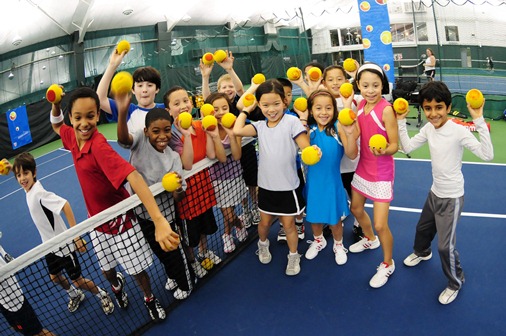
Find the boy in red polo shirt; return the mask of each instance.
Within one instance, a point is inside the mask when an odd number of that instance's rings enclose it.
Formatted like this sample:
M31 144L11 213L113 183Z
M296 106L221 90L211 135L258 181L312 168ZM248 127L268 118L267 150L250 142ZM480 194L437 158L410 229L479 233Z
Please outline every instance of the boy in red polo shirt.
M179 235L173 231L165 218L161 213L151 192L140 174L110 146L105 138L97 129L100 102L98 96L92 89L84 87L74 91L69 102L69 108L71 127L64 124L60 104L53 104L50 120L54 131L61 136L63 147L71 151L76 171L81 187L89 216L92 216L108 208L129 197L128 193L123 184L128 181L132 188L146 208L155 225L155 237L164 251L174 250L179 243ZM110 221L96 228L90 234L99 263L106 279L111 283L119 308L127 308L128 298L124 290L124 279L122 273L117 273L115 268L119 262L127 273L134 277L144 294L146 306L152 319L156 321L165 319L166 313L152 293L149 276L145 270L152 262L152 255L139 227L135 220L135 214L130 210L124 215Z

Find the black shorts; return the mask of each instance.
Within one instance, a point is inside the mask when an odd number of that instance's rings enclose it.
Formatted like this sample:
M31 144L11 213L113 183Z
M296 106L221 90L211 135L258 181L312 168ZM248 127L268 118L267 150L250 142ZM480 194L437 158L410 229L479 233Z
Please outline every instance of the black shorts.
M346 190L350 201L351 201L351 184L355 172L347 172L345 173L341 173L341 177L343 185Z
M427 78L431 78L434 79L435 75L435 70L428 70L426 71L425 72L425 73L427 77Z
M71 254L64 257L60 257L53 253L49 253L45 258L50 275L56 275L65 270L71 280L77 280L81 275L81 267L78 260L76 253L72 252Z
M242 146L242 153L240 161L243 171L243 177L247 186L252 186L257 187L258 171L258 163L256 150L255 148L254 141Z
M25 297L21 308L17 312L12 312L6 309L0 304L0 312L2 313L9 324L13 329L22 334L28 336L36 335L42 332L43 328L33 309Z
M300 184L298 188L292 191L272 191L261 188L258 189L258 193L259 205L258 203L259 210L265 213L276 216L292 216L299 215L304 211L306 204L302 194L302 188Z
M201 235L210 235L215 233L218 229L212 207L200 215L191 219L183 220L184 224L181 228L185 231L184 236L186 240L187 245L191 247L197 247L199 244Z

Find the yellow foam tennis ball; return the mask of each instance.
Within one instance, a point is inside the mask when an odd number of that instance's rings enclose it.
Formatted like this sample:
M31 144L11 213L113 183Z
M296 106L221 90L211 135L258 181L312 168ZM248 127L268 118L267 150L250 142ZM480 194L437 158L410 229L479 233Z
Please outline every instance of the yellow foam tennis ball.
M203 268L209 271L210 270L213 268L214 264L211 259L207 258L206 258L202 260L201 264Z
M46 93L46 97L47 101L53 104L56 104L60 102L62 97L63 89L57 84L53 84L47 89Z
M303 111L307 110L307 105L308 107L307 100L307 99L303 97L300 97L295 100L293 105L295 109L300 110L298 111Z
M343 63L343 67L346 71L350 72L354 72L357 69L355 61L353 58L347 58Z
M133 79L132 75L128 72L124 71L121 71L115 75L111 82L111 92L114 94L123 94L127 93L131 91L133 86Z
M303 162L307 165L313 165L319 162L320 158L318 155L318 151L313 146L309 146L305 148L304 148L301 153L301 158Z
M217 126L217 119L212 115L208 115L202 119L202 125L205 129L209 131L213 131Z
M403 98L398 98L394 101L393 106L393 108L396 113L399 114L404 114L408 112L409 110L409 104L407 100Z
M209 65L213 64L215 60L214 59L214 55L212 53L208 52L209 53L205 53L202 57L202 60L204 64Z
M206 103L202 105L200 109L202 116L205 117L209 115L214 115L215 110L213 105L208 103Z
M290 67L287 71L287 73L286 74L288 79L292 81L298 80L301 76L302 75L302 71L297 67Z
M125 50L127 54L129 52L131 47L129 42L125 40L122 40L117 44L116 49L117 53L120 54Z
M351 125L355 120L356 119L356 115L353 110L352 110L348 108L344 108L339 112L338 117L338 119L341 124L345 126Z
M1 160L0 163L0 174L3 175L8 175L8 174L10 170L7 165L5 165Z
M263 84L261 83L265 82L266 78L263 74L259 73L258 72L255 76L254 74L253 80L252 78L253 83L258 84Z
M376 150L385 149L387 146L387 141L385 137L383 135L379 134L374 134L369 140L369 147L371 148L375 148Z
M317 67L313 67L308 70L308 76L311 81L317 81L321 78L322 74L322 71Z
M246 107L251 106L255 101L255 96L253 94L249 93L248 94L247 93L243 99L243 105Z
M227 57L227 53L223 50L219 49L221 50L216 50L213 56L214 56L214 60L219 63L223 62Z
M481 91L477 89L472 89L467 92L466 97L466 102L470 104L470 106L474 109L480 108L483 105L484 101L484 97Z
M351 96L353 92L353 85L350 83L343 83L340 87L339 92L340 90L340 94L343 98L347 98Z
M175 191L181 187L180 181L176 173L172 172L165 174L162 179L162 186L166 191L171 192Z
M232 128L234 125L236 120L236 116L232 113L229 112L224 115L223 116L221 119L221 123L223 127L228 128Z
M182 112L178 117L180 124L183 129L187 129L191 126L192 122L193 119L191 114L188 112Z

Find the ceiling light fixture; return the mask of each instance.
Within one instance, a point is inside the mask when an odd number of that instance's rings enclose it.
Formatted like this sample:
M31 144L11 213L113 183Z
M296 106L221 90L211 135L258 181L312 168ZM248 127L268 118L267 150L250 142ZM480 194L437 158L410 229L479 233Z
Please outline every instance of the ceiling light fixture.
M8 76L8 79L11 80L14 78L14 74L12 72L11 70Z
M15 36L14 37L12 41L12 45L17 46L21 44L22 43L22 39L21 36L17 35Z
M122 13L127 16L131 15L134 11L134 9L130 7L126 7L126 9L125 7Z

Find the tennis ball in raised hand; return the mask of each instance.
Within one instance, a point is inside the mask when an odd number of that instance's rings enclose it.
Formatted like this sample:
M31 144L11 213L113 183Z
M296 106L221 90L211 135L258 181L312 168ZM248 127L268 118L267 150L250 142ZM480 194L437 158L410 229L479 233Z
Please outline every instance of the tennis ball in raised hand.
M472 89L467 92L466 97L466 102L470 104L471 108L475 109L479 108L483 105L484 101L484 97L481 91L477 89Z
M301 76L302 75L302 71L297 67L290 67L287 71L287 73L286 74L288 79L292 81L298 80Z
M192 122L193 119L191 114L188 112L182 112L178 117L180 124L183 129L187 129L191 126Z
M264 75L260 73L258 73L254 75L253 80L252 78L253 83L258 84L262 84L266 79Z
M122 40L117 44L116 49L117 53L120 54L125 50L127 54L129 52L131 47L129 42L125 40Z
M298 111L303 111L307 110L308 105L307 103L307 99L303 97L300 97L295 100L293 105L295 109L300 110Z
M350 72L354 72L357 68L355 62L356 61L352 58L347 58L343 63L343 67L346 71Z
M339 110L338 118L339 122L343 125L346 126L350 125L355 121L356 117L356 115L353 110L352 110L348 108L343 108L340 112Z
M227 57L227 53L223 50L219 49L220 50L216 50L213 56L214 56L214 60L219 63L223 62Z
M236 116L232 113L228 112L221 118L221 123L223 127L228 128L232 128L234 125L236 120Z
M47 101L53 104L56 104L60 102L62 98L63 89L57 84L53 84L47 89L46 93L46 97Z
M322 71L317 67L313 67L308 70L308 76L311 81L315 81L315 82L319 80L320 79L322 75Z
M343 98L347 98L351 96L353 92L353 85L350 83L343 83L340 87L339 92L340 90L340 94Z
M301 157L302 161L307 165L313 165L319 162L320 161L320 157L318 155L318 151L312 146L308 146L302 150Z
M212 53L208 52L209 53L205 53L202 57L202 60L204 64L209 65L213 64L215 60L214 57L214 55Z
M208 115L202 119L202 125L204 128L205 129L209 131L213 131L217 126L217 119L212 115Z
M403 98L398 98L394 101L393 106L393 108L396 113L399 114L404 114L408 112L409 110L409 104L407 100Z
M7 165L5 165L1 160L0 163L0 174L3 175L8 175L8 174L10 170Z
M372 148L370 149L375 148L376 150L385 149L387 145L387 141L385 137L383 135L379 134L374 134L369 140L369 147Z
M206 103L202 105L200 109L202 116L205 117L209 115L214 115L215 110L213 105L208 103Z
M202 260L201 264L203 268L209 271L210 270L213 268L214 264L211 259L207 258L206 258Z
M253 94L249 93L245 95L243 99L243 105L246 107L251 106L255 101L255 96Z
M121 71L115 75L111 82L111 92L114 94L123 94L127 93L131 91L133 86L133 78L132 76L129 72L125 71Z
M180 181L176 173L172 172L165 174L162 179L162 186L166 191L171 192L175 191L181 187Z

